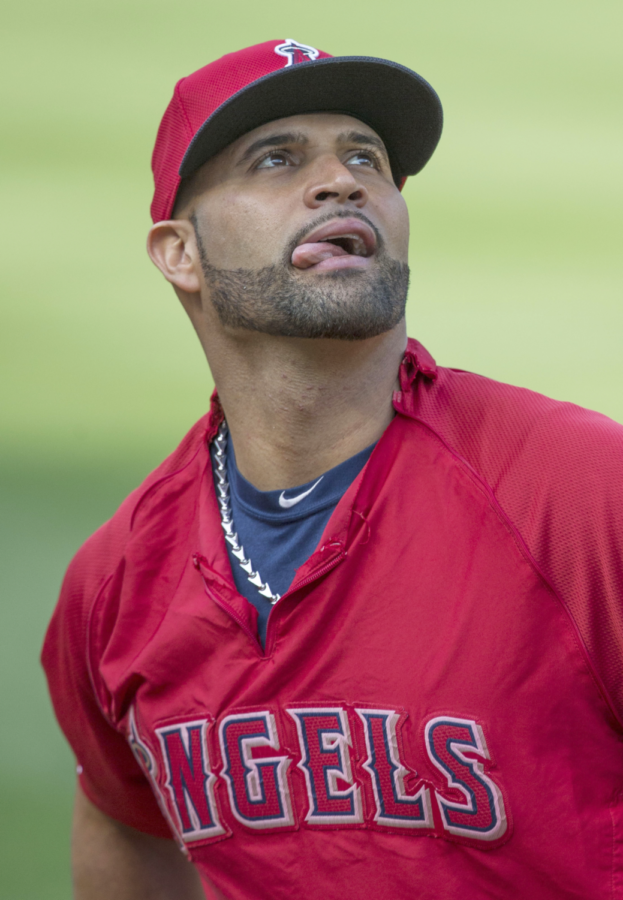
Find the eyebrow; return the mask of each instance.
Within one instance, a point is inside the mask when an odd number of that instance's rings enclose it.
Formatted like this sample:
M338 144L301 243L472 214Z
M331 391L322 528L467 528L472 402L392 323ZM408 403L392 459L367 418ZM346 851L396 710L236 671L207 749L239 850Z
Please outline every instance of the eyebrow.
M245 151L238 163L244 163L260 151L267 148L296 144L305 145L309 143L309 139L303 132L286 132L267 136L252 143ZM387 150L382 140L374 135L361 132L354 130L340 133L336 141L341 144L357 144L363 146L373 146L388 158Z
M372 146L382 152L387 157L387 150L382 140L375 135L354 131L344 132L339 135L337 139L339 143L347 143Z
M268 136L257 140L249 146L241 157L240 162L246 161L258 152L266 148L281 146L288 144L296 144L303 145L309 143L309 140L304 133L287 132Z

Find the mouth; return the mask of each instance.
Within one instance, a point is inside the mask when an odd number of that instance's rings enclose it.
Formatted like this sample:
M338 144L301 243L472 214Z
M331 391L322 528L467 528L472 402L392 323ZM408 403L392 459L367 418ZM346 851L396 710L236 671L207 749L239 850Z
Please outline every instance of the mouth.
M377 249L377 238L372 228L359 218L336 218L312 231L301 240L292 253L291 262L294 267L301 269L312 268L316 271L325 271L346 268L362 268L368 266Z

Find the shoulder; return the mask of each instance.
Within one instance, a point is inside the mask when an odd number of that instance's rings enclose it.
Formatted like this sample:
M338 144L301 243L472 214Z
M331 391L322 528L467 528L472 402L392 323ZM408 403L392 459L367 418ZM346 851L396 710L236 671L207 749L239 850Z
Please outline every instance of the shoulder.
M417 395L416 417L435 432L453 453L464 461L489 488L536 558L542 560L545 544L549 542L551 555L552 537L573 546L593 547L600 533L609 533L617 522L621 527L619 539L623 543L623 426L599 413L463 371L439 368L436 380L420 385Z
M568 610L578 630L599 681L621 721L623 717L623 487L623 426L596 412L464 371L439 368L435 379L417 381L412 416L436 434L446 447L486 485L539 571Z
M57 719L78 761L82 790L102 811L134 828L165 838L171 834L126 738L125 729L120 727L116 695L111 691L102 666L103 654L108 648L111 636L117 633L129 655L124 656L119 643L110 646L113 660L119 660L119 671L123 671L132 657L133 640L143 640L159 612L153 591L143 589L130 577L138 555L140 571L153 572L154 560L160 560L162 548L171 545L167 531L180 522L177 511L193 505L187 500L210 458L206 446L211 421L210 414L196 424L173 453L123 502L117 513L86 541L70 564L43 644L42 661ZM129 580L129 612L122 607L123 589ZM135 546L146 548L141 560Z
M178 510L186 505L185 500L191 492L207 460L206 439L210 432L214 416L211 412L196 423L173 453L144 480L123 502L115 514L96 531L80 548L69 565L63 583L58 603L47 633L43 651L44 660L58 651L58 645L68 641L73 645L86 639L89 617L94 603L104 587L123 569L128 551L138 534L147 530L158 531L158 522L168 518L172 505Z
M92 581L112 571L123 556L128 543L134 533L143 527L146 520L165 516L170 503L180 504L197 477L197 469L204 467L207 456L205 450L210 416L204 416L190 430L179 445L123 502L115 514L85 542L70 565L69 572L76 572Z
M551 491L558 485L568 497L573 488L588 502L588 485L619 491L623 469L623 426L601 414L566 402L557 401L532 391L502 383L469 372L439 367L436 379L419 383L414 412L417 418L438 434L453 452L465 459L496 493L502 492L514 507L526 504L525 488L548 485ZM514 496L514 491L523 491L523 499Z

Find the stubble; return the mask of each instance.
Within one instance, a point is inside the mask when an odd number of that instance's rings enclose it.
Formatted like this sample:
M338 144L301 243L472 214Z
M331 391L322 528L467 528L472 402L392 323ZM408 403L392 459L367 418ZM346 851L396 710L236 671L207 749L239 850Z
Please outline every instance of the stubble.
M212 302L222 324L228 328L249 330L277 336L305 338L334 338L351 341L367 339L391 330L404 317L409 281L409 266L388 256L381 235L371 222L360 213L349 212L343 216L360 218L374 229L377 239L376 260L370 268L340 269L312 275L305 270L297 270L290 262L293 250L310 230L310 225L292 238L280 263L257 269L218 269L210 263L196 218L192 217L204 277L210 292ZM341 215L333 212L312 223L314 228Z

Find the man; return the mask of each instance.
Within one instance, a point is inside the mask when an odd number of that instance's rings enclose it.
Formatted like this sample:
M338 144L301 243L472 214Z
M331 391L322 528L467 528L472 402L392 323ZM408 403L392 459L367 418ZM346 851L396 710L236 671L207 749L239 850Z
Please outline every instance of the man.
M180 82L160 127L153 160L156 188L147 250L173 287L199 335L217 386L211 409L170 456L82 548L70 567L43 652L58 718L77 756L80 779L74 834L75 896L82 898L371 898L606 898L618 893L623 877L623 655L623 428L600 415L457 370L442 369L405 331L408 219L400 187L428 161L440 135L442 110L433 89L416 74L387 61L332 57L291 40L268 42L225 57Z

